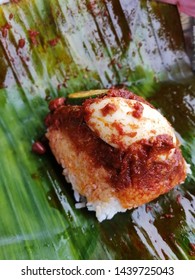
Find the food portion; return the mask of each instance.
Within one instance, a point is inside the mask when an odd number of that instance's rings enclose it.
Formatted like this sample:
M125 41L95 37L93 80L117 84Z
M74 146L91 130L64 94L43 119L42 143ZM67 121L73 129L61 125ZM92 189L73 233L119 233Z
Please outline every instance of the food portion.
M68 181L72 184L75 196L77 209L85 206L90 210L94 210L99 221L106 219L110 219L118 212L122 212L146 203L169 191L178 184L184 182L187 172L187 165L183 157L179 147L179 143L169 122L150 104L142 98L124 89L111 89L98 92L98 96L94 98L88 98L80 105L68 105L65 99L58 99L51 102L50 107L51 111L46 118L47 131L46 136L48 138L50 147L57 161L64 169L63 173Z

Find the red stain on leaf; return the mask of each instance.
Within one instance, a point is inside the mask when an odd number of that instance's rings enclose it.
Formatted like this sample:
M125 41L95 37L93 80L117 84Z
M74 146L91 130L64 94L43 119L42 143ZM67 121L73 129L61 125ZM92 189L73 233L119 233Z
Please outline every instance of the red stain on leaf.
M8 23L6 23L6 24L1 27L0 26L0 30L1 32L3 37L6 38L8 33L8 29L9 30L13 27Z
M12 0L9 2L14 3L19 3L21 1L19 0Z
M9 20L12 20L14 16L13 13L10 13L9 16Z
M31 41L33 45L38 45L37 37L39 34L39 32L35 30L28 30L29 36Z
M195 256L195 243L189 243L190 248L190 252L189 252L191 256Z
M59 38L55 38L53 39L48 41L49 45L52 47L56 46L58 44L59 40Z
M25 45L25 39L21 39L23 38L19 39L18 44L18 48L23 48Z

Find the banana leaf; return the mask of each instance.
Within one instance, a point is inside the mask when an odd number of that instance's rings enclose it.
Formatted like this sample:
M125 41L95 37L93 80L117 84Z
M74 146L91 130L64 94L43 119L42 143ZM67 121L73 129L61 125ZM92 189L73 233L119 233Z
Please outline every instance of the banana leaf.
M90 0L19 0L0 6L0 259L153 259L195 259L195 128L195 81L185 49L184 40L179 15L176 7L151 1L103 0L98 1ZM64 96L77 91L109 87L114 85L123 85L152 102L169 120L173 125L181 142L184 156L192 171L184 184L175 187L172 191L141 207L118 214L112 219L100 223L95 219L95 214L84 209L75 209L73 192L62 175L62 170L50 152L42 156L32 153L31 146L34 141L43 137L45 130L43 119L48 111L48 100L58 96Z

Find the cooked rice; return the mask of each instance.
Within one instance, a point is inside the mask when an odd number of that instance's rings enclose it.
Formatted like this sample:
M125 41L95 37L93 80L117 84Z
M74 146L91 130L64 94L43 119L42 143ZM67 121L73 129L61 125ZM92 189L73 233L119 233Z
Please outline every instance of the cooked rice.
M79 194L75 181L74 175L70 175L67 170L68 169L64 168L63 173L67 181L67 182L71 183L74 193L74 197L76 201L75 205L76 209L80 209L86 207L90 211L94 211L96 212L96 216L99 222L101 222L106 219L112 219L115 214L119 212L124 212L128 209L123 208L120 203L118 199L114 197L109 200L110 201L105 202L98 200L93 202L87 201L87 199Z

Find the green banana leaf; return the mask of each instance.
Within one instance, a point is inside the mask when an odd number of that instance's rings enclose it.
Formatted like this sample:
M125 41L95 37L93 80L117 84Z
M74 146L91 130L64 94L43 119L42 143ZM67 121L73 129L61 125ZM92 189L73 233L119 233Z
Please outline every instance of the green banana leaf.
M176 7L151 1L103 0L98 1L88 0L21 0L0 6L0 259L195 259L195 128L195 78L191 71L189 59L186 53L179 15ZM34 141L43 137L45 130L43 119L48 111L48 102L52 97L62 96L77 91L109 87L121 84L146 98L162 111L173 125L182 144L183 153L192 170L184 184L177 186L171 191L148 204L126 212L117 214L113 219L100 223L95 219L95 214L84 209L75 209L73 192L62 175L62 170L50 152L40 156L32 153L31 146Z

